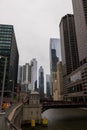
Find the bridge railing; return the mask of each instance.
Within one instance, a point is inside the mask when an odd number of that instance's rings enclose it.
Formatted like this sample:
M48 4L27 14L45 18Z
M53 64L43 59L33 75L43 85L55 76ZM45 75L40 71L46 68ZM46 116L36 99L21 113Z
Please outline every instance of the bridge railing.
M5 124L6 130L19 130L19 129L21 126L21 122L22 116L21 111L22 113L22 104L18 103L20 104L15 104L11 107L14 109L8 110L9 111L7 115L6 113L5 121Z
M7 122L9 127L7 128L6 129L6 130L10 130L15 129L13 130L18 130L20 129L16 127L13 123L14 122L12 122L6 117L5 116L6 122Z
M87 102L78 102L66 101L44 101L40 103L43 105L51 105L49 104L56 105L84 105L85 104L86 106Z

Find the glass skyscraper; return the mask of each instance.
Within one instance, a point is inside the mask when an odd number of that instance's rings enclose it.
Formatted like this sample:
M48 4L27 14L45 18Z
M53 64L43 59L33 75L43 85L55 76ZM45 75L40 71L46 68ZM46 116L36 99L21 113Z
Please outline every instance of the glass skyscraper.
M40 99L43 99L44 97L44 71L42 66L40 66L39 71L39 89Z
M50 83L51 78L50 80L50 75L47 74L46 77L46 94L47 98L50 98L51 94L50 93L50 85L51 81Z
M7 58L7 67L6 72L5 85L4 96L8 97L12 97L11 96L12 91L16 91L17 79L18 65L18 61L19 57L17 45L15 36L14 29L12 25L4 25L0 24L0 56L8 57ZM1 57L3 58L0 58L0 93L2 90L3 74L4 72L5 58ZM14 85L14 89L13 87Z
M60 40L55 38L51 38L50 41L50 71L52 72L56 72L57 68L57 62L59 61L58 54L58 44L60 41Z
M52 96L53 94L53 73L57 71L57 62L59 62L58 52L59 48L58 50L58 44L60 44L60 40L56 38L50 38L50 69L51 77L51 81L50 92Z

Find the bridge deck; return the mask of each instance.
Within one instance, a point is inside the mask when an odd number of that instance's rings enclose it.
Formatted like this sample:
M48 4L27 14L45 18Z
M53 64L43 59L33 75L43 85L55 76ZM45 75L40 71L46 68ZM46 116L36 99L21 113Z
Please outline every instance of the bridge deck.
M58 102L52 101L54 102L43 102L42 105L42 111L44 111L48 109L55 108L53 109L64 108L77 108L86 107L87 109L87 103L80 103L66 102Z

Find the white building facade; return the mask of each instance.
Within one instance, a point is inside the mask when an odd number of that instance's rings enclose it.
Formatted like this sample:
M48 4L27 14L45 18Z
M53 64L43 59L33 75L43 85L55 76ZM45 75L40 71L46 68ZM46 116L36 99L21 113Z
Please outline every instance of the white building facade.
M37 86L37 60L35 58L31 60L31 80L32 90L34 90Z

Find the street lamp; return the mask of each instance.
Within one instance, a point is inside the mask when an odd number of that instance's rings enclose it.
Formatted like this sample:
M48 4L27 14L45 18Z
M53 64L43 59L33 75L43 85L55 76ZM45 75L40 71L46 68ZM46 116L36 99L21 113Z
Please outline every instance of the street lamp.
M10 83L11 81L13 85L12 88L12 102L14 99L14 80L9 80Z
M5 80L6 74L7 62L7 57L3 56L0 56L0 59L3 58L5 59L4 70L3 78L2 85L1 98L1 106L0 110L2 113L2 108L3 98L4 92Z

